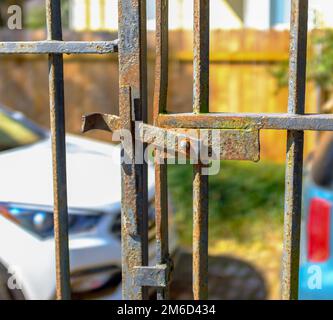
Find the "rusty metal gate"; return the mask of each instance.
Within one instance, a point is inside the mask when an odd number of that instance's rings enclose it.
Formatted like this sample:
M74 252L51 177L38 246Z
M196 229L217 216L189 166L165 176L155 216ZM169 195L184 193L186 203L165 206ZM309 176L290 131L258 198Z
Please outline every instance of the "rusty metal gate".
M210 151L214 146L213 134L220 136L218 159L259 161L259 131L267 129L288 130L284 228L284 245L282 269L282 299L298 299L298 280L302 182L304 130L328 131L333 129L333 117L329 115L319 115L305 114L304 105L305 97L308 0L292 0L290 52L290 72L288 114L247 114L209 113L209 0L194 0L194 37L193 114L168 114L166 109L167 101L168 66L168 0L156 0L157 7L155 91L154 99L153 126L147 124L146 9L146 0L119 0L119 40L106 42L84 42L62 41L62 32L60 0L46 0L47 20L47 40L30 42L0 42L0 54L49 54L49 84L54 184L54 220L55 230L57 299L70 299L70 278L68 238L64 101L63 54L118 54L120 79L119 100L120 116L94 114L84 117L83 130L100 129L112 131L127 129L131 134L133 144L128 145L122 144L122 156L126 155L130 161L122 164L122 243L123 299L147 299L149 287L156 287L158 299L167 299L172 262L168 250L167 164L164 160L169 158L168 148L175 149L170 143L170 137L183 139L178 143L186 157L190 158L190 151L198 141L191 136L190 131L199 134L208 132L209 142L206 146ZM209 162L200 160L193 165L193 299L206 299L208 294L208 175L203 173ZM155 266L148 266L147 189L147 164L135 162L135 149L144 148L149 144L155 147L155 192L157 261ZM141 137L137 138L134 122L139 122Z

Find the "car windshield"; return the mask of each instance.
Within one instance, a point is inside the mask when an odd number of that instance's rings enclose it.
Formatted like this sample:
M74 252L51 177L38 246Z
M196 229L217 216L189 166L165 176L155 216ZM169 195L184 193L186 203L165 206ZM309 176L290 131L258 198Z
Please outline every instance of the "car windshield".
M29 145L35 143L39 141L44 137L41 130L39 131L37 126L33 124L22 115L18 113L17 114L8 112L0 109L0 151L12 149L22 146Z

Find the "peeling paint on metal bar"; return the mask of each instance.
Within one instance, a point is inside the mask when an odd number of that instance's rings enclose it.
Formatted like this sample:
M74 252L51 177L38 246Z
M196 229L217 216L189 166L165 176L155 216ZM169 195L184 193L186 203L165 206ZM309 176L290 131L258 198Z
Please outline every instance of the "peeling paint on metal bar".
M281 280L281 295L283 300L298 300L300 249L301 217L302 197L303 161L304 137L304 132L291 127L287 134L287 150L286 167L285 190L284 231ZM290 49L289 86L288 109L289 117L296 114L304 115L305 109L306 75L307 53L307 36L308 14L308 0L292 0L291 5Z
M193 296L195 300L202 300L208 298L208 188L208 176L201 174L202 164L200 160L198 164L193 166L193 245L192 284ZM210 32L209 17L210 19L210 5L209 1L203 0L194 0L194 24L193 28L194 32L193 46L194 50L193 73L193 113L197 114L209 112L209 66ZM231 155L233 150L227 150L226 154ZM230 146L223 146L222 149L225 150Z
M133 120L147 122L147 60L146 51L147 47L146 18L146 0L120 0L119 5L119 84L120 90L119 105L120 122L123 129L130 130L134 135ZM135 164L134 152L133 152L132 165L122 165L122 275L123 279L122 283L123 299L130 300L144 300L148 298L148 292L147 288L137 285L135 279L134 268L140 266L148 266L148 172L146 164ZM132 223L131 228L125 228L128 223ZM135 234L130 233L132 229L136 230ZM131 150L135 151L133 146Z
M158 118L158 126L166 128L187 128L210 129L255 129L260 130L264 129L287 130L291 130L302 131L306 130L313 131L333 131L333 115L329 114L306 114L302 115L283 113L279 114L263 113L213 113L196 115L191 113L172 114L160 114Z
M158 0L156 3L156 49L155 72L154 101L153 112L154 126L159 114L165 112L167 104L168 84L169 61L168 54L168 27L169 9L168 11L169 0ZM164 150L161 151L156 149L154 153L155 167L155 210L156 232L156 260L158 264L163 264L170 260L169 252L168 215L168 200L167 165L159 163L160 156L164 155ZM159 300L165 300L169 299L169 285L162 288L157 288L156 298Z
M114 53L118 51L118 40L112 41L93 41L89 42L81 41L64 41L48 40L46 41L34 41L6 42L0 42L0 54L68 54L107 54Z

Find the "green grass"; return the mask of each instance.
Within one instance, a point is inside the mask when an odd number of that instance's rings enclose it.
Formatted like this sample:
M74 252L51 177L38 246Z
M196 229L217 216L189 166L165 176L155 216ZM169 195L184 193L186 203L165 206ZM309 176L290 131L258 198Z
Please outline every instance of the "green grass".
M256 242L263 238L263 234L270 230L278 230L282 226L283 218L284 174L284 165L267 162L254 163L248 162L221 162L221 170L219 174L209 177L209 216L210 226L209 233L210 243L222 239L232 239L238 242ZM178 229L181 243L188 246L191 242L192 232L192 166L186 165L169 166L169 184L176 213L176 225Z

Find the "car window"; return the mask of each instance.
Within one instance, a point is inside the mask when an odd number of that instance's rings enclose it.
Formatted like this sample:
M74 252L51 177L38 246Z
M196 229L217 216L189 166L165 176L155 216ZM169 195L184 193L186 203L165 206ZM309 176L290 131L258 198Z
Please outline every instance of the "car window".
M10 116L0 111L0 151L12 149L21 146L32 144L38 142L41 138L41 136L23 123L10 117Z

